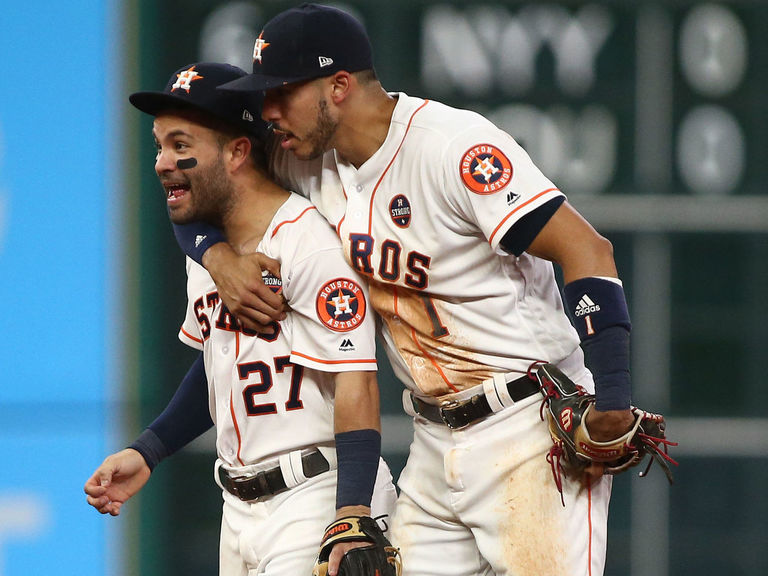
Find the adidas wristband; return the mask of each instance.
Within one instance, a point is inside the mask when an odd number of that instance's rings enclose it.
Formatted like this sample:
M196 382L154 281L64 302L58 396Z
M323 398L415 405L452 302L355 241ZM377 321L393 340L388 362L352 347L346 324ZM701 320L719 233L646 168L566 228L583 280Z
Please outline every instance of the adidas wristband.
M369 429L364 429L339 433L335 435L338 469L336 508L359 505L370 506L377 474L381 450L381 435L377 430Z
M565 284L563 292L566 310L582 341L594 336L603 329L612 326L623 326L628 330L632 329L622 284L618 279L595 277L587 277Z
M585 363L592 373L595 385L595 407L598 411L619 410L629 409L631 405L631 384L629 366L630 359L629 350L629 332L624 326L611 326L601 331L592 338L582 342L585 358Z
M593 374L596 396L595 408L600 411L629 409L631 402L629 338L631 326L629 315L622 285L618 279L594 277L587 277L566 284L563 291L566 310L581 340L587 366Z
M173 224L173 229L177 242L184 253L202 266L202 256L208 248L213 245L220 242L226 242L226 238L221 230L205 222L197 221L186 224Z

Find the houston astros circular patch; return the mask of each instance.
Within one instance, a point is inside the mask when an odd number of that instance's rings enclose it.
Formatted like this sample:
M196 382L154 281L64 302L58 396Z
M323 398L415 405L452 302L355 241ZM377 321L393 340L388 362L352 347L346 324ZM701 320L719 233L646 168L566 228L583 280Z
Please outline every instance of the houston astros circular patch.
M347 332L359 326L364 321L366 310L366 301L361 287L354 281L344 278L340 278L331 281L324 285L318 293L316 303L317 314L322 323L332 330L339 332Z
M505 187L511 180L513 171L511 163L507 157L495 146L488 144L479 144L466 151L460 163L460 174L463 182L471 191L480 194L492 194Z

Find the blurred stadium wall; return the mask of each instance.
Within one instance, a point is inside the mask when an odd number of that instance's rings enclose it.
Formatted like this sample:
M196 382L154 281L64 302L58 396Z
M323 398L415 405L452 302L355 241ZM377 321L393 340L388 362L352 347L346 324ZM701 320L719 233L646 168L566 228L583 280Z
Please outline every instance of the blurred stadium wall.
M768 82L768 4L758 0L712 2L604 0L516 1L371 0L334 3L357 14L370 30L377 70L386 88L481 111L511 133L594 226L612 241L632 312L634 402L668 416L670 436L682 444L673 452L681 463L671 488L655 467L645 480L628 473L615 481L606 576L714 574L756 576L768 573L765 530L768 513L768 394L761 360L768 346L768 120L763 110ZM166 404L194 355L175 339L185 306L183 259L174 242L154 173L150 120L126 103L131 90L161 88L173 70L198 60L222 60L250 69L252 44L264 22L295 1L79 0L69 3L11 0L1 8L0 30L0 271L5 305L0 352L0 576L45 573L91 575L205 575L216 573L220 496L212 480L213 440L207 435L159 467L143 493L117 519L101 517L86 506L81 485L106 454L128 443ZM381 370L386 455L396 473L404 465L410 433L400 405L400 388L383 360Z

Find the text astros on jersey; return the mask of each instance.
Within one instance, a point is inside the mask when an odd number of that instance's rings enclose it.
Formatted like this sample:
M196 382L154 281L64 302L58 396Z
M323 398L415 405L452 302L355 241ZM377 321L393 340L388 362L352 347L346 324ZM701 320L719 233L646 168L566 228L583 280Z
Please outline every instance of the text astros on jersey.
M369 280L371 304L383 320L382 339L396 376L419 395L442 397L477 386L495 373L524 373L532 362L545 359L556 364L571 356L580 356L579 340L564 311L552 264L525 253L517 257L506 254L498 245L505 233L524 216L563 193L539 170L513 138L476 113L399 93L388 135L380 149L357 170L331 150L313 161L303 161L277 148L272 156L272 171L286 186L306 194L336 229L350 264ZM407 211L393 211L407 205Z

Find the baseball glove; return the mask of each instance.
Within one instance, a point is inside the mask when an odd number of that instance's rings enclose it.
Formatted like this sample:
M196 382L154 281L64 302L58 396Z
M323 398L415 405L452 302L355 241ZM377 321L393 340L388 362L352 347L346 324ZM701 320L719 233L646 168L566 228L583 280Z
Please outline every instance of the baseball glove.
M337 520L327 528L322 540L319 554L313 570L313 576L327 576L329 556L334 545L340 542L367 542L371 545L352 549L343 556L340 564L338 576L401 576L401 563L398 549L392 546L379 527L374 519L366 516L359 517L351 516Z
M646 475L654 461L659 463L671 484L673 479L669 464L678 465L668 454L668 447L678 445L666 439L664 419L662 415L648 412L632 406L631 410L636 421L628 432L612 441L600 442L591 438L586 426L586 415L594 408L595 397L577 385L552 364L538 364L530 370L535 373L544 399L541 408L542 420L546 415L553 444L547 458L551 466L555 482L562 499L562 472L573 477L578 477L595 462L603 465L605 474L618 474L640 463L649 454L650 458L647 466L640 476Z

